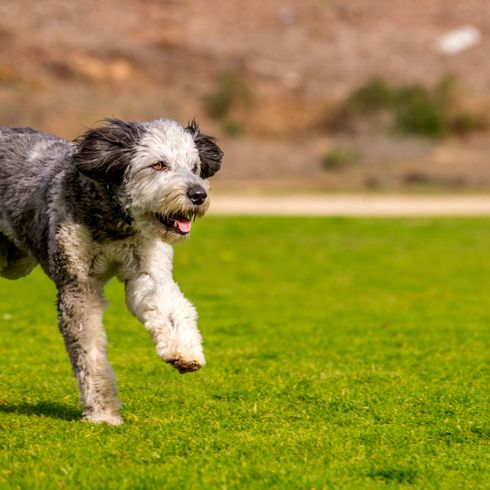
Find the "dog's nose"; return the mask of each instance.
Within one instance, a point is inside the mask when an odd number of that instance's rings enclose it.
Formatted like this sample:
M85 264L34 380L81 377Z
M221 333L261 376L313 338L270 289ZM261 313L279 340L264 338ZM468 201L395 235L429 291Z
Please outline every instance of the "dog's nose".
M204 203L207 197L207 193L206 191L202 186L198 185L194 185L187 190L187 196L189 197L193 204L199 205Z

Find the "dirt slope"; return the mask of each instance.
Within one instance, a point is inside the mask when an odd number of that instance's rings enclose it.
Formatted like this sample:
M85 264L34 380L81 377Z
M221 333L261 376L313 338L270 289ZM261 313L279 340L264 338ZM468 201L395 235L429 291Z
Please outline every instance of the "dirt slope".
M361 166L327 174L321 167L322 154L335 143L321 125L327 114L361 82L376 74L394 82L418 81L433 84L448 72L456 75L466 102L484 112L489 106L490 66L486 61L490 46L490 4L484 0L420 0L416 2L371 0L317 0L271 1L121 0L66 2L55 0L1 0L0 5L0 123L6 125L31 125L69 137L77 135L83 128L108 115L134 119L146 119L168 115L183 121L197 115L209 130L219 135L229 158L227 167L218 181L216 187L268 185L324 189L404 186L412 176L430 169L427 177L411 179L419 184L479 187L489 186L486 134L467 139L441 143L393 141L389 137L377 136L377 151L371 150L371 135L351 136L366 156ZM236 102L228 115L245 134L237 139L227 136L222 123L207 116L206 96L220 90L219 81L225 72L234 74L234 83L247 88L245 100ZM441 53L435 47L437 39L447 31L467 24L476 26L481 34L481 43L453 57Z

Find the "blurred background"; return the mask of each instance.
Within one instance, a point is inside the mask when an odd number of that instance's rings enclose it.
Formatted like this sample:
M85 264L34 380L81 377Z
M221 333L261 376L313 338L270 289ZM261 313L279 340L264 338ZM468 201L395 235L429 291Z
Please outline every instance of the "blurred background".
M75 3L56 0L0 0L0 125L30 126L71 139L109 115L137 121L169 116L183 123L197 116L204 131L216 135L225 151L225 166L212 185L219 192L263 193L349 191L458 192L490 190L490 65L487 60L490 49L490 4L485 0L418 0L414 2L399 0L267 0L226 0L83 0Z

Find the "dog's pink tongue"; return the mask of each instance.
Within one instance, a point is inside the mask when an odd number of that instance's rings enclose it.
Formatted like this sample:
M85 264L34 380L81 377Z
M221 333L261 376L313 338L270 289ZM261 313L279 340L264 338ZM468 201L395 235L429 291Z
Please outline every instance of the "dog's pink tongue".
M192 222L191 221L179 220L175 220L177 224L179 230L183 233L187 233L190 231L192 224Z

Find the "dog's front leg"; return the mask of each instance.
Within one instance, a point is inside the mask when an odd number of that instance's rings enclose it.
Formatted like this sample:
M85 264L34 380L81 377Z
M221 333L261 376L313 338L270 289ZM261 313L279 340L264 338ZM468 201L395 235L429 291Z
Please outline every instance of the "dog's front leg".
M72 280L58 287L58 310L59 324L78 384L84 417L87 421L117 425L123 421L119 413L119 402L117 396L117 389L114 375L106 356L106 337L102 323L104 304L101 285L94 281L87 279L83 280Z
M202 347L202 339L196 324L197 315L193 306L183 295L168 271L162 271L159 275L141 272L126 282L126 299L128 307L133 314L143 323L155 342L158 355L182 373L199 370L205 363Z

